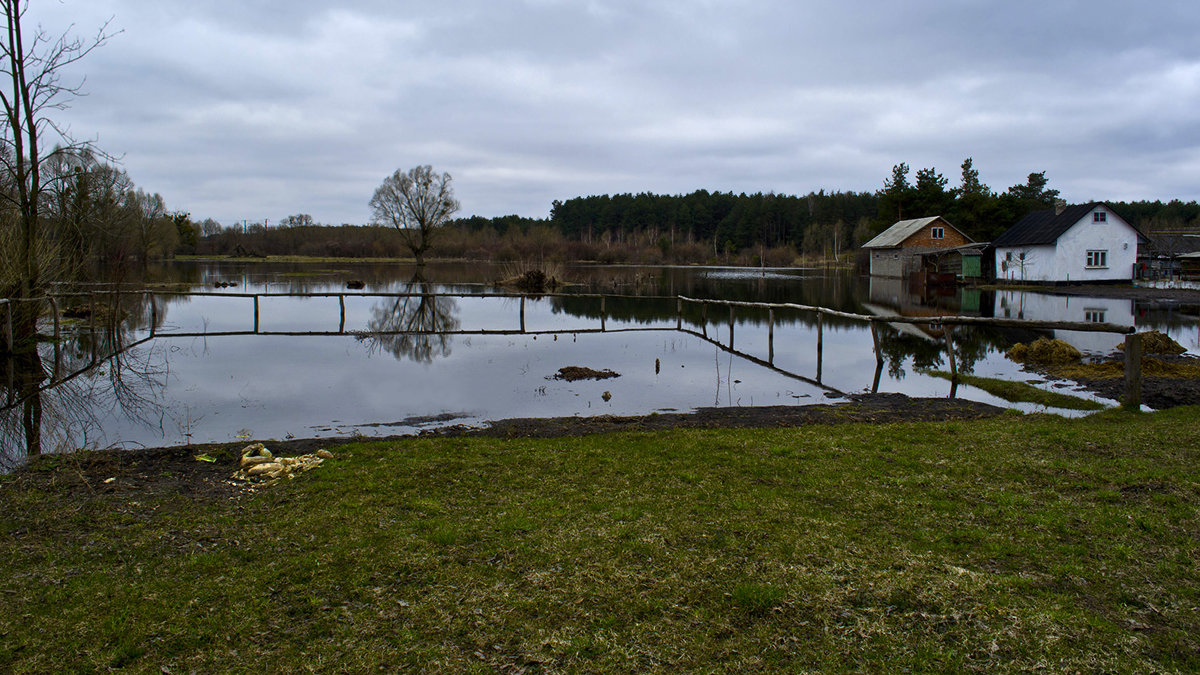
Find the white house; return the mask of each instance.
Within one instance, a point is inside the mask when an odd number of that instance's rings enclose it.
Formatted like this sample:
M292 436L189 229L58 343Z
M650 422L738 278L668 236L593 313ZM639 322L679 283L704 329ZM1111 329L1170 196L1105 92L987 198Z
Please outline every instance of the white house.
M998 280L1018 282L1083 282L1131 280L1134 276L1139 241L1148 241L1142 234L1104 203L1093 203L1030 213L994 241L996 276Z

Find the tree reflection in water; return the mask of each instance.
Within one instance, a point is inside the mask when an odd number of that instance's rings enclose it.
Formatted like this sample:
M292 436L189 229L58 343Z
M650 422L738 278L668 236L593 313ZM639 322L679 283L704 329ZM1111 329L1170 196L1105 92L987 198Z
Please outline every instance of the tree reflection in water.
M910 324L907 332L903 332L891 325L882 322L879 326L880 334L880 351L887 366L887 372L892 379L901 380L907 375L904 366L906 360L911 357L914 370L936 370L948 367L944 329L940 327L932 328L924 324ZM973 374L976 364L990 352L1002 348L1007 344L1007 340L996 331L981 327L955 326L953 332L957 371L964 374Z
M37 346L0 359L0 388L0 472L12 471L29 457L46 452L70 451L83 447L95 447L104 442L99 416L106 413L117 413L138 424L162 426L165 408L160 398L165 386L166 366L160 364L162 353L142 345L148 340L136 341L135 331L144 328L150 314L148 296L113 296L103 315L111 318L101 326L83 326L65 333L58 348L44 337L34 335L26 342Z
M460 321L455 315L459 306L453 298L435 295L436 285L425 280L419 269L400 292L411 295L384 299L372 307L367 331L356 335L357 339L368 344L369 352L385 351L400 359L407 358L420 363L431 363L435 357L448 357L451 352L452 338L448 333L459 329Z

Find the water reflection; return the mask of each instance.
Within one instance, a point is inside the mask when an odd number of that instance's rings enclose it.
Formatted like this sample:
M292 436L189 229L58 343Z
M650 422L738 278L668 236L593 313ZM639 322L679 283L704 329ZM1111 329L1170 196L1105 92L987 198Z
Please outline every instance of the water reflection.
M448 333L461 327L457 315L457 303L453 298L437 295L438 288L424 278L419 268L410 280L398 291L409 295L383 299L371 308L371 316L367 324L367 332L356 334L357 339L367 344L369 352L385 351L400 359L408 358L419 363L430 363L437 357L448 357L451 353L452 337Z
M154 365L151 348L139 345L127 348L119 354L90 363L79 370L67 372L61 379L53 379L45 368L46 360L39 355L27 354L5 360L7 381L15 383L5 391L6 401L12 402L0 410L0 470L9 470L22 463L27 456L93 446L93 441L102 441L101 418L119 416L128 423L149 428L161 424L164 408L161 395L165 388L166 369Z
M568 294L521 301L493 297L499 272L485 265L429 265L423 275L404 265L183 265L184 273L160 294L103 294L61 297L62 310L77 318L63 323L61 342L42 341L38 353L4 366L5 407L0 426L9 465L29 447L45 449L231 440L242 433L267 438L409 432L403 421L444 416L467 422L506 417L645 413L710 405L804 404L858 391L897 391L916 396L945 396L952 386L921 371L950 369L945 331L939 325L878 323L878 362L872 332L865 321L792 309L761 309L675 301L675 296L822 306L850 313L923 317L951 314L1080 321L1100 311L1106 321L1163 329L1194 352L1200 351L1194 311L1026 292L999 294L969 289L914 288L841 273L697 268L572 267ZM1002 351L1050 332L958 326L952 333L956 371L993 377L1024 378ZM567 383L547 378L568 364L616 370L623 376L610 381ZM233 297L284 291L335 294L325 298ZM344 293L351 278L365 281L365 294ZM214 298L170 294L176 290L218 293ZM968 387L972 399L1004 404ZM1108 352L1114 336L1100 336Z
M1068 321L1086 323L1109 323L1126 326L1135 324L1135 304L1134 300L1097 297L1060 296L1021 291L996 291L995 296L995 315L999 317L1049 321ZM1123 339L1115 334L1065 330L1055 330L1050 332L1051 337L1062 339L1083 352L1102 354L1110 354Z

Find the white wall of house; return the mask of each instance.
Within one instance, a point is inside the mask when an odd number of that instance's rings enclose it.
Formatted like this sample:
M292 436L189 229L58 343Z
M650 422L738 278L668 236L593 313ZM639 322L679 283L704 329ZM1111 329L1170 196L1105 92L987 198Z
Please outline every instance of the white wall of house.
M1137 253L1137 232L1118 216L1102 207L1097 207L1063 234L1058 240L1056 265L1059 274L1064 275L1058 280L1077 281L1090 281L1132 279ZM1088 251L1104 251L1105 262L1103 266L1087 267ZM1104 222L1094 222L1092 213L1104 213Z
M1103 281L1132 279L1137 253L1137 232L1118 216L1099 205L1060 236L1055 246L1021 247L997 247L995 252L997 276L1010 281ZM1096 223L1093 213L1103 213L1104 220ZM1007 267L1002 263L1009 261Z
M888 248L884 249L871 249L870 256L870 276L895 277L899 278L905 274L905 260L908 256L902 256L900 248Z
M998 247L995 250L995 267L997 278L1009 281L1053 281L1052 277L1056 255L1056 247L1052 245L1042 246Z

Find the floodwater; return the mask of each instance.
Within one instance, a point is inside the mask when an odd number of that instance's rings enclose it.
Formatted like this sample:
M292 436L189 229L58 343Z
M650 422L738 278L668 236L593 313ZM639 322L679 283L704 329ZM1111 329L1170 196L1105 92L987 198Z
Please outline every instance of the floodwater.
M181 263L150 270L148 282L155 292L120 296L120 326L93 330L86 319L64 329L64 342L57 354L47 345L36 364L8 364L7 409L0 413L1 467L22 461L30 390L19 383L67 380L38 394L43 452L272 438L405 434L444 424L479 424L510 417L631 415L714 406L797 405L843 400L846 395L874 390L921 396L947 396L951 384L922 371L949 369L942 331L909 324L884 324L881 331L882 367L877 370L871 333L865 322L791 310L734 309L714 304L677 303L676 297L818 305L854 314L971 315L1049 320L1098 321L1158 329L1200 355L1196 308L1032 293L912 289L901 283L828 270L579 266L565 270L573 284L558 295L519 299L492 284L511 270L482 264L429 265L419 274L412 266L363 264ZM1051 333L986 328L955 330L959 370L989 377L1034 380L1002 355L1011 344ZM1084 351L1107 354L1121 339L1117 334L1057 332ZM554 377L566 365L617 371L618 378L569 382ZM1028 410L1034 406L1008 404L972 387L958 386L956 396ZM320 297L286 297L297 293L331 295ZM348 290L350 281L362 281L362 289Z

